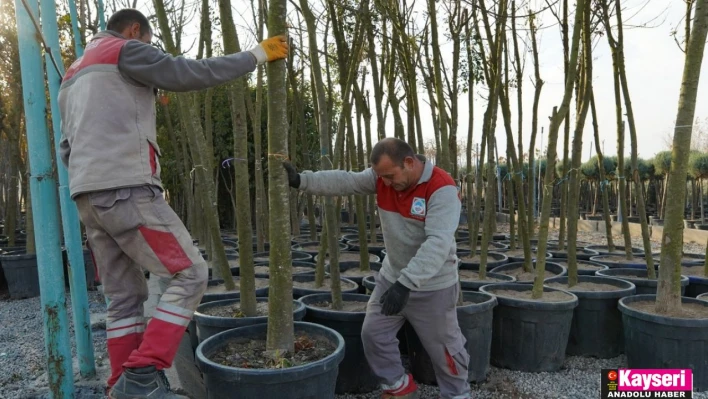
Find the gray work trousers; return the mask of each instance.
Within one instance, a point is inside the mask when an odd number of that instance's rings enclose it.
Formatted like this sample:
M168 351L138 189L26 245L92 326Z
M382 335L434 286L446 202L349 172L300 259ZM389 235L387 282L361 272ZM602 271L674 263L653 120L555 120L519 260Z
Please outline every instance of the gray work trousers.
M392 385L405 374L400 358L399 343L396 337L398 331L407 319L412 326L431 358L442 399L469 394L468 372L469 356L465 347L465 339L458 325L456 307L459 291L459 284L438 291L411 291L408 301L402 312L397 315L387 316L381 314L381 305L379 301L382 294L393 284L377 273L375 279L376 285L368 304L362 331L363 346L367 360L373 372L383 384Z

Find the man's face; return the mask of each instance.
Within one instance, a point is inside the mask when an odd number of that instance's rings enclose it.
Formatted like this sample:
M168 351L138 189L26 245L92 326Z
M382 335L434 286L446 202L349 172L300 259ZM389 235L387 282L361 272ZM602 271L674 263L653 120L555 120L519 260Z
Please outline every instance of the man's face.
M415 182L412 181L412 167L414 162L411 157L404 158L403 167L395 163L386 155L384 153L379 160L378 164L372 166L373 169L377 176L381 177L386 186L390 186L395 190L401 192L408 190Z

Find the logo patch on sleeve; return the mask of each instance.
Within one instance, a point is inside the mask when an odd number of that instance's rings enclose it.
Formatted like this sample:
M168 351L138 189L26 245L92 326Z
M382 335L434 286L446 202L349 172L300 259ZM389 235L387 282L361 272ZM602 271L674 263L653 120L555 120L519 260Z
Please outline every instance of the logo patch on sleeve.
M411 215L416 216L425 216L426 214L426 202L424 198L416 197L414 197L410 211Z

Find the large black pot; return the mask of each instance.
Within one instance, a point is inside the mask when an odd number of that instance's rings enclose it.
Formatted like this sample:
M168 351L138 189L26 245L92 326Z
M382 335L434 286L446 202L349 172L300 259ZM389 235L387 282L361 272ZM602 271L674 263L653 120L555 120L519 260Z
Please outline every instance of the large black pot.
M489 251L487 257L487 266L486 270L490 271L495 268L506 264L509 262L509 258L505 254L494 251ZM460 259L460 263L459 261L460 268L469 268L471 267L479 271L480 259L480 251L477 251L477 255L474 259L470 260L463 260L462 258L469 255L471 252L458 251L458 256Z
M631 282L636 286L636 295L641 295L645 294L652 295L656 295L658 280L653 280L647 279L648 274L646 269L633 269L627 268L625 269L610 269L596 272L597 276L611 277ZM689 283L689 279L685 276L681 276L681 295L684 295L686 288ZM627 275L636 277L627 277Z
M514 256L507 254L507 255L509 259L509 263L523 262L525 261L525 257L521 256ZM537 255L536 249L532 249L532 261L535 263L537 259L538 253ZM552 257L551 253L547 252L546 254L546 258L547 260L552 258Z
M367 246L367 251L380 257L381 257L381 251L385 249L385 245L382 239L381 241L377 242L377 245L372 245L369 242ZM351 240L347 242L350 251L360 252L360 248L359 239L355 240Z
M297 251L291 251L291 257L293 261L312 262L313 256L305 252ZM269 262L269 251L263 252L257 252L253 254L254 264L263 264Z
M362 327L366 312L346 312L320 308L310 305L321 302L331 302L331 293L310 294L302 297L298 300L303 303L307 310L305 321L314 323L328 327L341 334L345 342L345 355L339 366L339 372L336 385L336 393L340 394L347 393L363 393L370 392L378 388L378 380L371 370L365 357L361 335ZM370 296L358 294L342 294L343 301L368 302Z
M462 291L479 291L480 286L496 283L515 282L516 278L515 277L497 273L486 272L487 279L483 280L470 280L464 279L460 276L460 283ZM458 267L460 271L465 270L470 270L475 272L479 272L479 264L475 265L470 265L462 264ZM495 280L488 280L493 279Z
M320 289L311 289L305 288L293 287L293 298L298 299L306 295L323 293L331 291L328 287L323 287ZM340 278L342 287L342 293L357 293L358 289L358 284L348 279L344 278ZM292 276L293 282L304 282L315 281L315 274L308 274L306 275L296 275Z
M645 257L634 257L631 263L627 263L625 256L621 255L598 255L590 258L591 261L605 265L610 269L647 269L647 263Z
M640 311L629 307L633 302L649 301L654 304L656 295L636 295L623 298L619 301L619 309L622 314L622 319L624 328L625 350L628 368L659 369L663 368L676 369L683 368L692 369L694 390L698 392L708 390L708 364L706 352L708 345L708 319L690 319L661 316ZM708 307L708 302L693 298L681 297L682 303L695 303Z
M38 271L37 256L34 254L26 254L23 248L23 251L10 252L0 255L0 262L8 287L9 294L12 299L20 299L36 297L40 295L40 289Z
M556 275L548 278L558 277L567 275L567 269L564 267L556 263L546 261L545 268L546 271ZM513 263L509 263L498 267L491 270L492 273L501 274L505 274L509 272L523 268L524 264L523 262L515 262ZM533 279L529 280L519 280L518 277L516 283L533 283ZM534 268L536 266L536 262L534 260L533 264Z
M466 341L465 348L470 357L468 368L468 381L478 383L486 380L489 368L492 338L493 308L498 304L495 296L484 293L476 292L463 292L464 301L474 303L456 307L459 326ZM430 358L416 334L412 334L408 337L408 350L412 373L416 381L425 384L436 384L436 379Z
M623 332L621 315L617 307L618 299L635 294L636 287L630 282L606 277L590 276L578 276L578 282L585 282L611 285L618 288L613 291L582 291L577 288L567 288L568 277L558 277L546 280L545 284L559 283L565 285L563 289L573 293L578 297L578 305L574 310L573 319L566 354L573 356L588 356L600 358L611 358L621 355L623 348Z
M203 312L209 309L236 303L240 303L240 298L238 299L230 299L204 303L200 304L197 308L194 314L194 320L196 324L196 328L198 341L200 343L214 335L224 331L250 325L267 323L268 316L250 317L219 317L209 315ZM305 315L306 310L304 305L297 301L293 301L293 305L294 321L301 321ZM268 302L268 297L256 297L258 303Z
M363 284L363 280L365 276L348 276L342 275L340 276L347 279L356 282L359 287L357 292L361 294L366 294L366 289ZM360 266L360 262L352 261L345 262L339 262L340 273L343 273L351 269L358 269ZM377 272L381 269L382 265L380 262L370 262L369 266L371 271L369 275L373 276L373 273ZM325 265L325 270L328 275L330 270L330 264Z
M615 246L615 253L610 253L608 249L607 245L590 245L592 246L585 247L584 250L587 253L597 252L600 255L622 255L624 252L624 246ZM640 248L632 247L632 252L635 256L644 255L644 251Z
M558 302L546 302L501 296L497 296L498 306L494 308L491 363L496 366L515 370L531 372L558 371L563 365L574 309L578 304L578 298L573 294L568 292L569 300ZM532 286L528 284L493 284L481 287L479 291L493 295L500 290L531 291ZM561 291L548 287L544 287L544 292Z
M295 334L302 332L324 338L333 343L336 348L333 353L321 360L305 365L287 368L273 369L236 368L221 365L210 360L210 356L232 342L246 342L252 339L266 340L267 324L259 324L226 331L213 336L200 344L196 351L196 362L203 375L208 399L218 399L237 396L241 398L267 398L290 399L333 398L335 394L335 387L338 371L338 366L344 357L344 339L340 334L329 328L312 323L294 322Z
M702 273L704 266L701 262L701 264L687 265L683 263L682 268L686 269L697 270L700 272L698 273L689 273L687 276L689 280L689 283L685 291L685 296L690 297L697 297L702 294L708 293L708 277L705 277Z
M316 264L309 261L294 261L294 259L291 263L292 266L295 267L307 269L307 271L303 270L299 270L293 269L292 274L294 276L299 275L310 274L314 274L316 271ZM258 278L269 278L269 273L256 272L255 275ZM260 262L262 263L257 263L253 266L258 266L262 267L265 266L269 266L269 262Z
M367 276L362 279L362 285L365 289L365 293L370 295L373 290L374 289L376 284L375 281L375 276L373 275L369 275L371 276Z
M292 251L296 251L305 252L309 254L313 257L317 255L319 251L319 247L321 243L318 241L313 242L298 243L291 246ZM340 251L344 251L349 248L348 244L340 243L339 244Z
M578 271L578 275L591 276L595 276L598 270L606 270L610 268L605 265L596 262L585 260L577 259ZM567 259L555 259L554 257L554 262L559 264L568 270ZM593 266L593 268L582 268L582 264L583 265ZM569 271L565 274L568 275Z
M558 249L557 245L548 244L547 252L551 254L554 259L568 259L568 254L567 247L563 250ZM582 247L576 247L576 259L581 260L589 260L593 256L599 255L599 253L593 250L587 250Z

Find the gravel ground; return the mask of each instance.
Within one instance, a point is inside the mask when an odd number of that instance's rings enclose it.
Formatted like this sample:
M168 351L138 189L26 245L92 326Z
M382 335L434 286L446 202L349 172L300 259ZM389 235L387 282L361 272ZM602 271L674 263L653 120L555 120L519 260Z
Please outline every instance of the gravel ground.
M48 398L42 317L39 298L11 301L0 291L0 399ZM600 388L600 368L626 367L626 359L621 356L613 359L595 359L575 357L567 358L562 371L552 373L525 373L491 367L487 382L472 386L473 398L513 399L532 398L598 398ZM94 323L93 336L98 376L88 381L81 379L75 374L77 390L76 397L88 399L101 398L102 386L109 372L106 350L105 324ZM94 315L105 313L105 303L101 294L97 292L89 292L90 312ZM596 232L578 232L578 240L601 244L606 244L604 234ZM438 398L439 393L436 386L421 385L419 391L421 399ZM368 394L352 395L337 395L337 399L351 399L380 398L380 390ZM684 244L684 252L705 254L705 247L697 244ZM70 325L72 355L75 356L75 345L73 341L73 325ZM641 237L632 237L634 247L642 247ZM68 317L71 323L71 309L69 293L67 292ZM708 399L708 393L694 393L694 398ZM499 223L497 231L508 232L508 225ZM615 244L623 245L622 236L614 236ZM659 242L651 242L655 253L661 248ZM557 238L557 231L551 231L551 238ZM77 362L74 358L74 370L78 370Z

